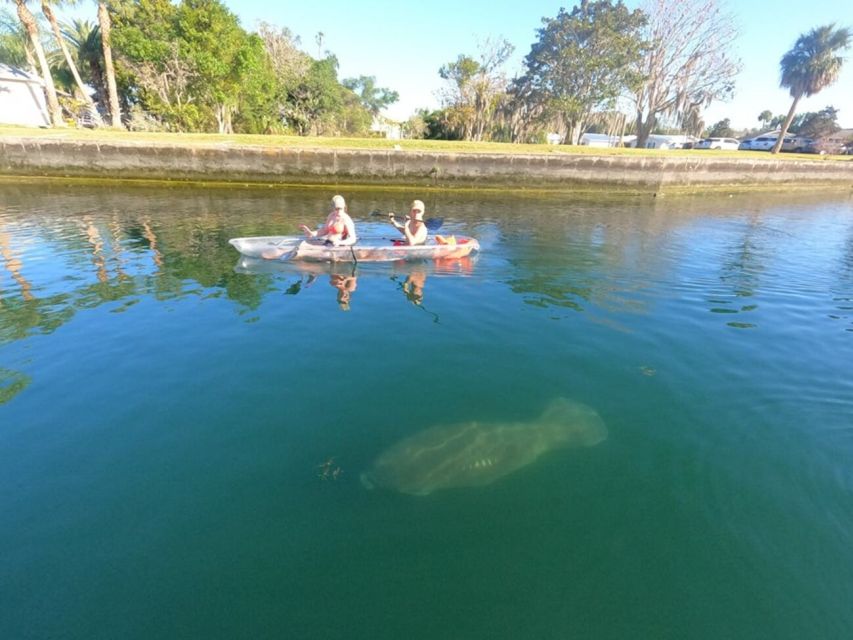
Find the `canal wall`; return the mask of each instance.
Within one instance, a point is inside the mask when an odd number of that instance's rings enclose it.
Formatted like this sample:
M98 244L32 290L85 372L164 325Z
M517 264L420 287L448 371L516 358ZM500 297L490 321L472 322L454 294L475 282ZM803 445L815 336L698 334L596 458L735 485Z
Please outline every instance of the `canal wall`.
M555 152L546 154L506 154L265 147L231 144L177 144L158 142L94 142L6 136L0 139L0 174L11 176L38 176L107 179L197 181L272 184L374 184L445 188L459 187L544 189L611 188L646 191L699 190L721 187L802 187L827 185L839 188L853 189L853 161L818 159L812 160L718 157L711 151L688 155L598 155Z

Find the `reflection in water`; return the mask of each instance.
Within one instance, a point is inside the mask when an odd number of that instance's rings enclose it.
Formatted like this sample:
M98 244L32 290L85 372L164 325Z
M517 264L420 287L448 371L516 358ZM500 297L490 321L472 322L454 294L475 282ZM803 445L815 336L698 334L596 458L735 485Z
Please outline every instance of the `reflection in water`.
M478 422L432 427L394 445L379 456L370 470L362 474L362 483L369 488L378 486L413 495L426 495L441 489L487 485L533 462L549 451L570 446L593 446L607 438L607 429L597 412L588 406L559 397L551 403L541 416L531 422L487 423Z
M31 378L24 373L3 368L0 368L0 405L7 403L27 387L31 383Z
M746 300L753 297L760 284L760 276L764 269L764 265L773 258L772 253L765 248L763 242L766 231L763 227L759 215L752 213L743 225L743 232L735 234L732 244L727 249L722 259L719 280L726 289L721 292L713 292L708 301L711 313L726 314L748 313L756 310L759 306L753 303L745 304ZM756 328L755 323L740 321L730 321L725 324L733 328Z
M357 278L354 271L349 277L342 274L330 274L330 285L338 290L337 299L338 304L341 310L345 311L349 311L352 294L357 288Z
M329 285L337 289L336 300L341 310L348 311L360 278L365 277L387 278L391 270L390 279L413 305L430 315L435 323L439 322L439 315L424 307L424 290L429 273L451 276L455 275L470 276L476 259L472 257L417 261L405 261L363 264L280 261L275 261L239 256L234 269L237 273L251 275L281 275L288 276L288 284L284 291L284 295L296 295L311 287L319 276L329 275Z
M0 256L13 284L0 291L0 344L56 329L81 310L115 303L114 311L123 311L145 296L165 301L190 296L220 296L233 302L241 315L258 308L267 294L278 289L291 296L310 287L318 276L328 276L341 309L349 309L361 278L377 275L392 281L408 302L438 320L438 315L426 307L432 299L426 282L436 275L470 276L477 258L377 266L343 266L237 262L228 238L291 232L301 219L325 205L325 196L312 190L279 192L147 189L108 190L104 189L3 185L6 209L0 213ZM725 240L739 223L747 226L727 250L715 245L700 261L729 291L718 292L703 280L703 296L715 309L745 312L757 308L755 290L766 263L773 258L776 238L767 236L761 213L744 216L743 207L720 200L692 200L675 203L644 200L629 203L579 202L568 211L562 202L509 200L491 203L490 217L482 217L483 203L493 196L469 193L441 206L456 214L445 221L451 232L486 238L485 259L508 267L489 271L494 284L506 287L530 306L571 309L601 316L600 321L617 327L615 312L648 313L649 298L642 292L668 270L673 260L696 261L689 245L681 246L672 238L696 218L688 208L698 208L699 220L706 220L709 210L720 217L738 215L733 225L725 221ZM367 211L379 207L384 196L353 202L355 210ZM848 286L836 297L846 317L852 296ZM731 294L737 299L751 298L750 304L730 305Z
M836 309L839 313L830 314L830 319L846 321L845 331L853 332L853 229L847 235L844 242L840 262L839 276L833 297Z
M426 279L426 273L421 270L415 270L407 276L401 288L409 301L416 305L420 306L423 302L423 292Z
M24 301L33 301L32 285L21 273L22 262L13 251L11 247L11 243L10 234L4 230L0 230L0 253L3 259L5 268L20 287L21 295ZM2 298L0 298L0 303L2 303Z

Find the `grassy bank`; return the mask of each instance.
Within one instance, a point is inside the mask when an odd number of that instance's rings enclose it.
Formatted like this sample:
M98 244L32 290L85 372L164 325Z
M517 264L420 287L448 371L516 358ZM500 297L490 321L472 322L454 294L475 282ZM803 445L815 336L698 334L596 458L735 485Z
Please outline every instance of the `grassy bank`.
M605 156L719 158L762 159L825 161L853 161L853 156L824 156L786 153L772 156L767 152L742 151L674 150L603 148L585 146L429 140L389 140L381 138L339 138L262 135L235 135L133 132L103 129L38 129L22 127L0 126L0 137L18 137L97 142L116 142L158 145L202 145L307 148L374 150L393 150L462 153L519 154L563 154Z

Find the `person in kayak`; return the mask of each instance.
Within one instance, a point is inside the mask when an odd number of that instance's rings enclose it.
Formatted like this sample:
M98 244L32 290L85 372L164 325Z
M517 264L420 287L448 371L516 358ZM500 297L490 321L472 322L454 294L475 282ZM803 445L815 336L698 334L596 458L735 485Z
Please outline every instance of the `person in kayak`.
M337 246L346 246L354 244L357 240L354 223L347 211L347 207L344 198L336 194L331 200L332 208L325 222L316 230L312 230L304 224L300 226L308 237L314 238L325 239L326 244Z
M396 220L394 212L389 212L389 220L393 226L399 230L406 238L407 245L418 245L423 244L427 241L428 231L423 219L425 206L423 202L419 200L413 200L411 207L411 211L405 224L402 224Z

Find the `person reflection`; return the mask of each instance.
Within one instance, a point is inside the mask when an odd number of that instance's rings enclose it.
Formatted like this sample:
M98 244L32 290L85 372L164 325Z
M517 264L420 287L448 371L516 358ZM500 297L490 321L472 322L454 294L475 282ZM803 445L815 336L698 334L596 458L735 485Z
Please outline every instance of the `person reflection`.
M422 306L424 295L424 287L427 275L424 270L413 270L406 278L402 285L402 289L408 300L417 306Z
M342 274L330 274L330 285L338 290L337 299L338 304L341 310L345 311L349 311L352 294L357 288L357 278L354 274L349 276Z

